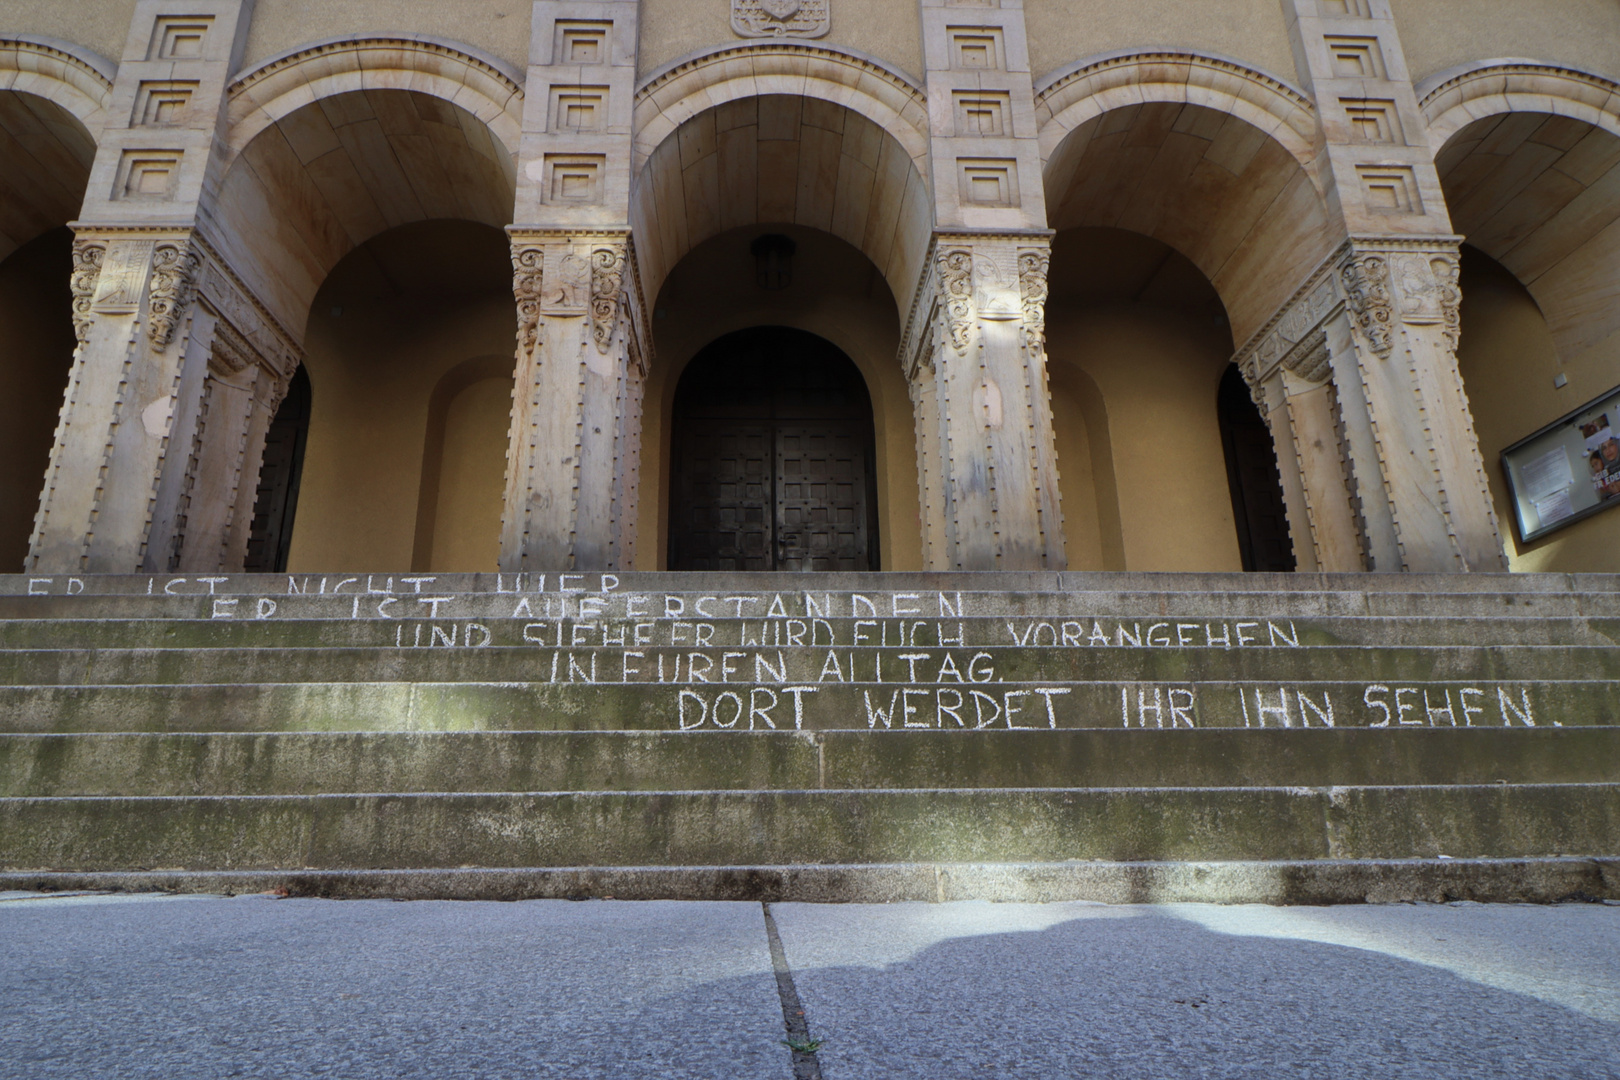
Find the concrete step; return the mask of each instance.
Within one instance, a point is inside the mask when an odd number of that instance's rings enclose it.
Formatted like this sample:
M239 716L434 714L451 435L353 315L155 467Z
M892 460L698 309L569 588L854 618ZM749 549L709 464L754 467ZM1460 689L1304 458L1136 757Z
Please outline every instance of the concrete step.
M1204 591L1147 590L991 591L954 590L853 592L782 584L775 589L702 592L659 590L589 594L482 592L349 592L339 595L234 592L164 595L119 594L25 595L0 593L0 619L128 619L141 618L260 621L296 619L423 619L645 621L715 622L729 618L753 622L783 619L953 620L958 618L1111 619L1139 620L1320 618L1375 615L1394 617L1448 616L1487 619L1516 616L1620 617L1620 590L1493 592L1402 590L1267 591L1231 588L1225 580Z
M302 795L333 793L1028 788L1284 787L1612 783L1620 776L1620 727L1599 728L1362 730L1159 730L780 732L550 732L0 735L0 797Z
M497 646L596 646L621 639L628 647L692 647L700 637L710 645L732 647L815 645L939 646L943 640L958 647L1123 648L1134 642L1153 648L1252 648L1342 645L1441 646L1480 645L1620 645L1620 617L1512 615L1485 619L1469 616L1277 616L1253 619L1177 615L1137 618L1095 616L1065 619L1025 616L860 620L846 618L718 619L698 623L667 619L639 621L570 618L562 620L461 619L441 621L346 617L249 620L200 618L0 619L0 649L196 649L290 647L441 647L453 629L459 646L467 639Z
M0 685L13 686L334 682L522 682L539 684L616 685L646 693L669 693L671 686L806 684L852 681L919 687L990 685L1004 682L1054 686L1078 683L1196 683L1218 681L1317 682L1356 679L1374 683L1428 681L1476 683L1620 679L1620 650L1612 646L1323 646L1312 648L962 648L921 645L906 647L730 648L712 643L702 648L564 648L449 645L445 647L385 648L53 649L0 651Z
M139 596L182 595L309 595L390 591L403 595L472 593L598 595L659 592L721 595L802 590L875 593L922 591L1061 593L1085 591L1246 592L1273 594L1424 592L1499 596L1575 592L1620 592L1620 574L1480 574L1153 572L845 572L831 573L691 572L407 574L359 572L314 574L150 575L146 574L36 575L0 574L0 595Z
M834 876L872 866L1019 864L1033 880L1092 863L1255 861L1302 880L1339 880L1323 867L1455 858L1480 867L1620 854L1620 576L1008 574L688 575L656 574L0 577L0 871L9 881L140 880L157 872L200 883L215 874L458 875L505 896L481 871L537 875L547 890L577 870L600 881L640 881L636 895L736 891L740 879L789 881L785 867L817 867ZM1620 881L1580 872L1598 893L1620 895ZM1552 898L1551 885L1485 893ZM1574 881L1553 869L1514 880Z
M1144 728L1164 731L1189 728L1378 728L1596 726L1620 724L1620 680L1534 679L1518 682L1435 678L1374 682L1330 678L1284 682L1273 679L1140 682L1129 680L1061 685L1026 683L926 686L866 683L628 685L601 683L464 682L220 683L0 687L0 733L567 730L681 731L686 730L882 730L924 727L958 729Z
M1565 853L1607 857L1620 853L1620 784L1421 786L1105 789L719 791L0 799L0 870L12 872L610 866L621 867L967 862L1311 860L1437 858L1542 858Z

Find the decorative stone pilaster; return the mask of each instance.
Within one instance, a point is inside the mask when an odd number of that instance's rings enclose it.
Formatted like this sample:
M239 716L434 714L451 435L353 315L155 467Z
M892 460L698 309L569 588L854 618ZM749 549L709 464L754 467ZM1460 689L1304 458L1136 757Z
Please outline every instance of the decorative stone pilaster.
M1318 103L1326 199L1344 238L1343 248L1308 286L1320 291L1328 280L1342 306L1323 321L1296 315L1320 326L1330 363L1335 442L1325 442L1320 423L1299 420L1309 409L1290 406L1298 462L1334 445L1349 464L1342 495L1358 525L1362 563L1368 570L1505 570L1498 527L1455 355L1458 333L1457 245L1388 0L1351 0L1327 5L1314 0L1284 0L1297 70ZM1318 565L1339 569L1348 554L1337 512L1310 500L1329 497L1328 469L1302 464L1300 487L1310 505ZM1262 386L1265 373L1248 365L1252 385Z
M1357 571L1372 568L1347 448L1342 437L1338 399L1333 385L1330 333L1336 329L1342 337L1345 305L1336 254L1322 265L1275 318L1235 358L1272 432L1298 571Z
M75 245L74 308L79 339L30 549L29 567L36 570L128 572L157 563L165 566L174 541L164 516L179 479L173 463L175 450L184 458L189 442L173 445L174 424L188 422L186 403L199 389L212 333L211 319L193 325L198 255L189 229L81 229ZM100 272L95 271L95 252L100 252Z
M73 279L75 322L79 340L31 546L30 568L96 571L239 570L244 558L265 433L273 413L264 403L279 400L299 361L293 339L243 287L199 232L97 230L77 238Z
M1235 357L1267 416L1276 442L1298 564L1302 570L1496 570L1504 568L1483 465L1455 357L1458 329L1457 238L1383 238L1352 239L1318 270L1283 311Z
M640 280L628 227L632 111L635 81L638 7L635 0L539 0L534 4L516 199L516 224L510 227L517 322L517 357L499 566L506 571L629 569L635 554L641 403L651 350Z
M627 231L513 230L514 295L519 314L517 359L500 563L504 570L620 569L634 564L641 405L650 347L633 248Z
M901 349L910 379L918 434L919 481L927 566L931 569L974 570L1062 569L1066 566L1043 338L1049 233L937 235Z
M196 299L205 252L197 229L200 205L212 187L220 158L213 152L225 114L225 86L243 51L251 5L241 0L144 0L135 6L78 222L71 284L77 348L27 562L35 571L128 571L169 568L180 557L187 476L204 398L217 317Z
M246 557L266 436L275 413L301 360L290 335L247 290L209 245L199 244L204 255L198 293L199 306L213 321L214 331L192 434L191 451L177 511L176 538L170 569L187 572L240 571Z

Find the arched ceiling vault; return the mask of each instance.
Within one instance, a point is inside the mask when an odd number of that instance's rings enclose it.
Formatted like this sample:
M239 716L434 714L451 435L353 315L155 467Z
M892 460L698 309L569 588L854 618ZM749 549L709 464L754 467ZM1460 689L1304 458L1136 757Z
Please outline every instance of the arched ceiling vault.
M696 245L727 230L749 225L794 224L823 230L858 248L883 272L902 312L912 301L933 227L931 199L909 152L881 126L842 105L810 97L772 93L730 101L689 118L652 150L632 189L631 221L647 294L654 297L669 271Z
M209 231L231 262L286 325L301 334L316 290L337 262L358 244L394 226L427 220L464 219L502 228L512 220L515 185L514 160L488 126L460 106L429 94L393 89L349 91L320 99L271 122L246 144L225 175L215 210L218 227Z
M1457 131L1436 158L1454 230L1502 264L1528 288L1542 308L1561 355L1569 359L1620 330L1620 137L1581 119L1541 112L1507 112L1479 119Z
M1212 281L1228 311L1235 342L1240 346L1275 313L1336 246L1320 194L1294 154L1272 136L1235 115L1199 105L1170 101L1130 105L1099 114L1074 129L1055 150L1048 171L1048 217L1053 228L1096 227L1124 229L1147 235L1183 253Z
M79 216L95 148L91 132L63 107L32 93L0 90L0 260L34 238Z

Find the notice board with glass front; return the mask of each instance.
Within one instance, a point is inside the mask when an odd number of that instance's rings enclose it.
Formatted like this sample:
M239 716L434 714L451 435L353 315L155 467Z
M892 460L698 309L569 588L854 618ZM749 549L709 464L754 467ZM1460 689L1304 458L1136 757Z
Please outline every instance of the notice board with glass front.
M1620 386L1501 451L1501 458L1514 507L1515 525L1521 544L1537 540L1556 530L1620 504Z

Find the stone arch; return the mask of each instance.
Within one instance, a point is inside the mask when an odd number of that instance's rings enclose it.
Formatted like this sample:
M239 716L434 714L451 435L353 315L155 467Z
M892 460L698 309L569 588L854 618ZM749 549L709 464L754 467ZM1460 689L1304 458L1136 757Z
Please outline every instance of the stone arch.
M1533 295L1553 332L1561 356L1570 363L1620 331L1620 201L1613 194L1620 179L1620 113L1613 104L1620 84L1596 75L1555 66L1515 60L1487 62L1435 76L1421 100L1453 230L1514 275Z
M1440 73L1417 88L1452 229L1464 238L1459 280L1462 301L1458 363L1483 451L1495 450L1611 387L1620 343L1620 129L1619 82L1566 66L1521 60L1493 60ZM1614 515L1600 515L1526 546L1516 533L1508 548L1512 569L1586 571L1609 569L1620 526ZM1487 476L1500 518L1517 517L1499 470L1489 469Z
M116 66L93 52L65 42L31 35L0 35L0 91L26 92L53 102L77 119L92 137L98 135L105 124Z
M1310 101L1288 84L1225 59L1188 53L1120 53L1082 63L1050 80L1037 97L1049 225L1058 232L1077 227L1117 228L1149 236L1188 257L1218 291L1238 345L1258 331L1336 248L1336 231L1330 225L1313 144L1316 120Z
M325 88L333 92L306 102L263 127L235 156L221 178L218 198L210 209L222 254L290 332L300 339L312 299L330 271L355 247L399 225L436 220L466 220L503 229L512 222L516 182L516 162L494 130L455 102L421 90L374 85L367 89L342 89L334 82Z
M797 92L785 92L786 82L757 81L771 92L734 96L700 110L673 128L662 121L685 110L660 115L664 137L647 153L632 183L630 217L646 293L655 298L667 275L685 255L707 239L746 225L795 224L827 232L859 249L882 273L900 310L907 310L918 286L932 228L931 198L914 147L907 146L880 122L851 105L811 92L801 77ZM871 98L857 95L855 105L871 105Z
M1449 69L1423 80L1416 88L1432 148L1436 156L1457 133L1478 119L1509 112L1534 112L1571 117L1620 136L1620 82L1574 67L1522 59L1492 59Z
M17 35L0 36L0 342L0 455L9 470L0 480L0 572L22 569L36 523L41 483L49 463L55 427L75 352L74 314L69 282L74 270L72 233L65 225L80 214L99 134L105 125L114 67L95 54L60 41Z
M237 77L229 87L225 161L227 168L259 133L302 107L341 93L371 90L404 90L435 97L453 104L483 123L515 162L521 135L523 75L502 61L465 44L429 36L400 34L384 36L347 36L309 44L276 56Z
M288 565L295 569L373 566L396 572L443 564L442 556L473 543L492 569L499 535L500 473L504 468L513 370L509 351L515 330L508 238L488 222L427 220L388 229L354 248L327 274L309 310L304 362L316 387ZM470 504L443 497L445 486L464 482L443 459L447 446L461 462L474 461L479 482ZM494 396L479 393L473 414L457 413L455 399L469 387L492 378L505 382ZM446 506L475 506L478 512L447 529ZM485 481L492 467L497 476L493 494Z
M1119 108L1157 102L1197 105L1240 118L1284 147L1320 188L1316 153L1317 115L1309 96L1285 80L1214 53L1167 51L1118 51L1082 59L1043 78L1035 87L1035 111L1045 178L1049 190L1072 178L1072 161L1063 146L1072 134L1092 120ZM1058 175L1067 163L1071 166L1069 176Z
M929 126L926 96L922 88L894 68L876 59L849 50L784 42L733 45L699 52L676 60L654 72L637 90L633 120L633 173L639 176L651 155L680 126L708 109L739 99L769 95L803 96L843 106L882 128L906 151L920 175L927 176Z

